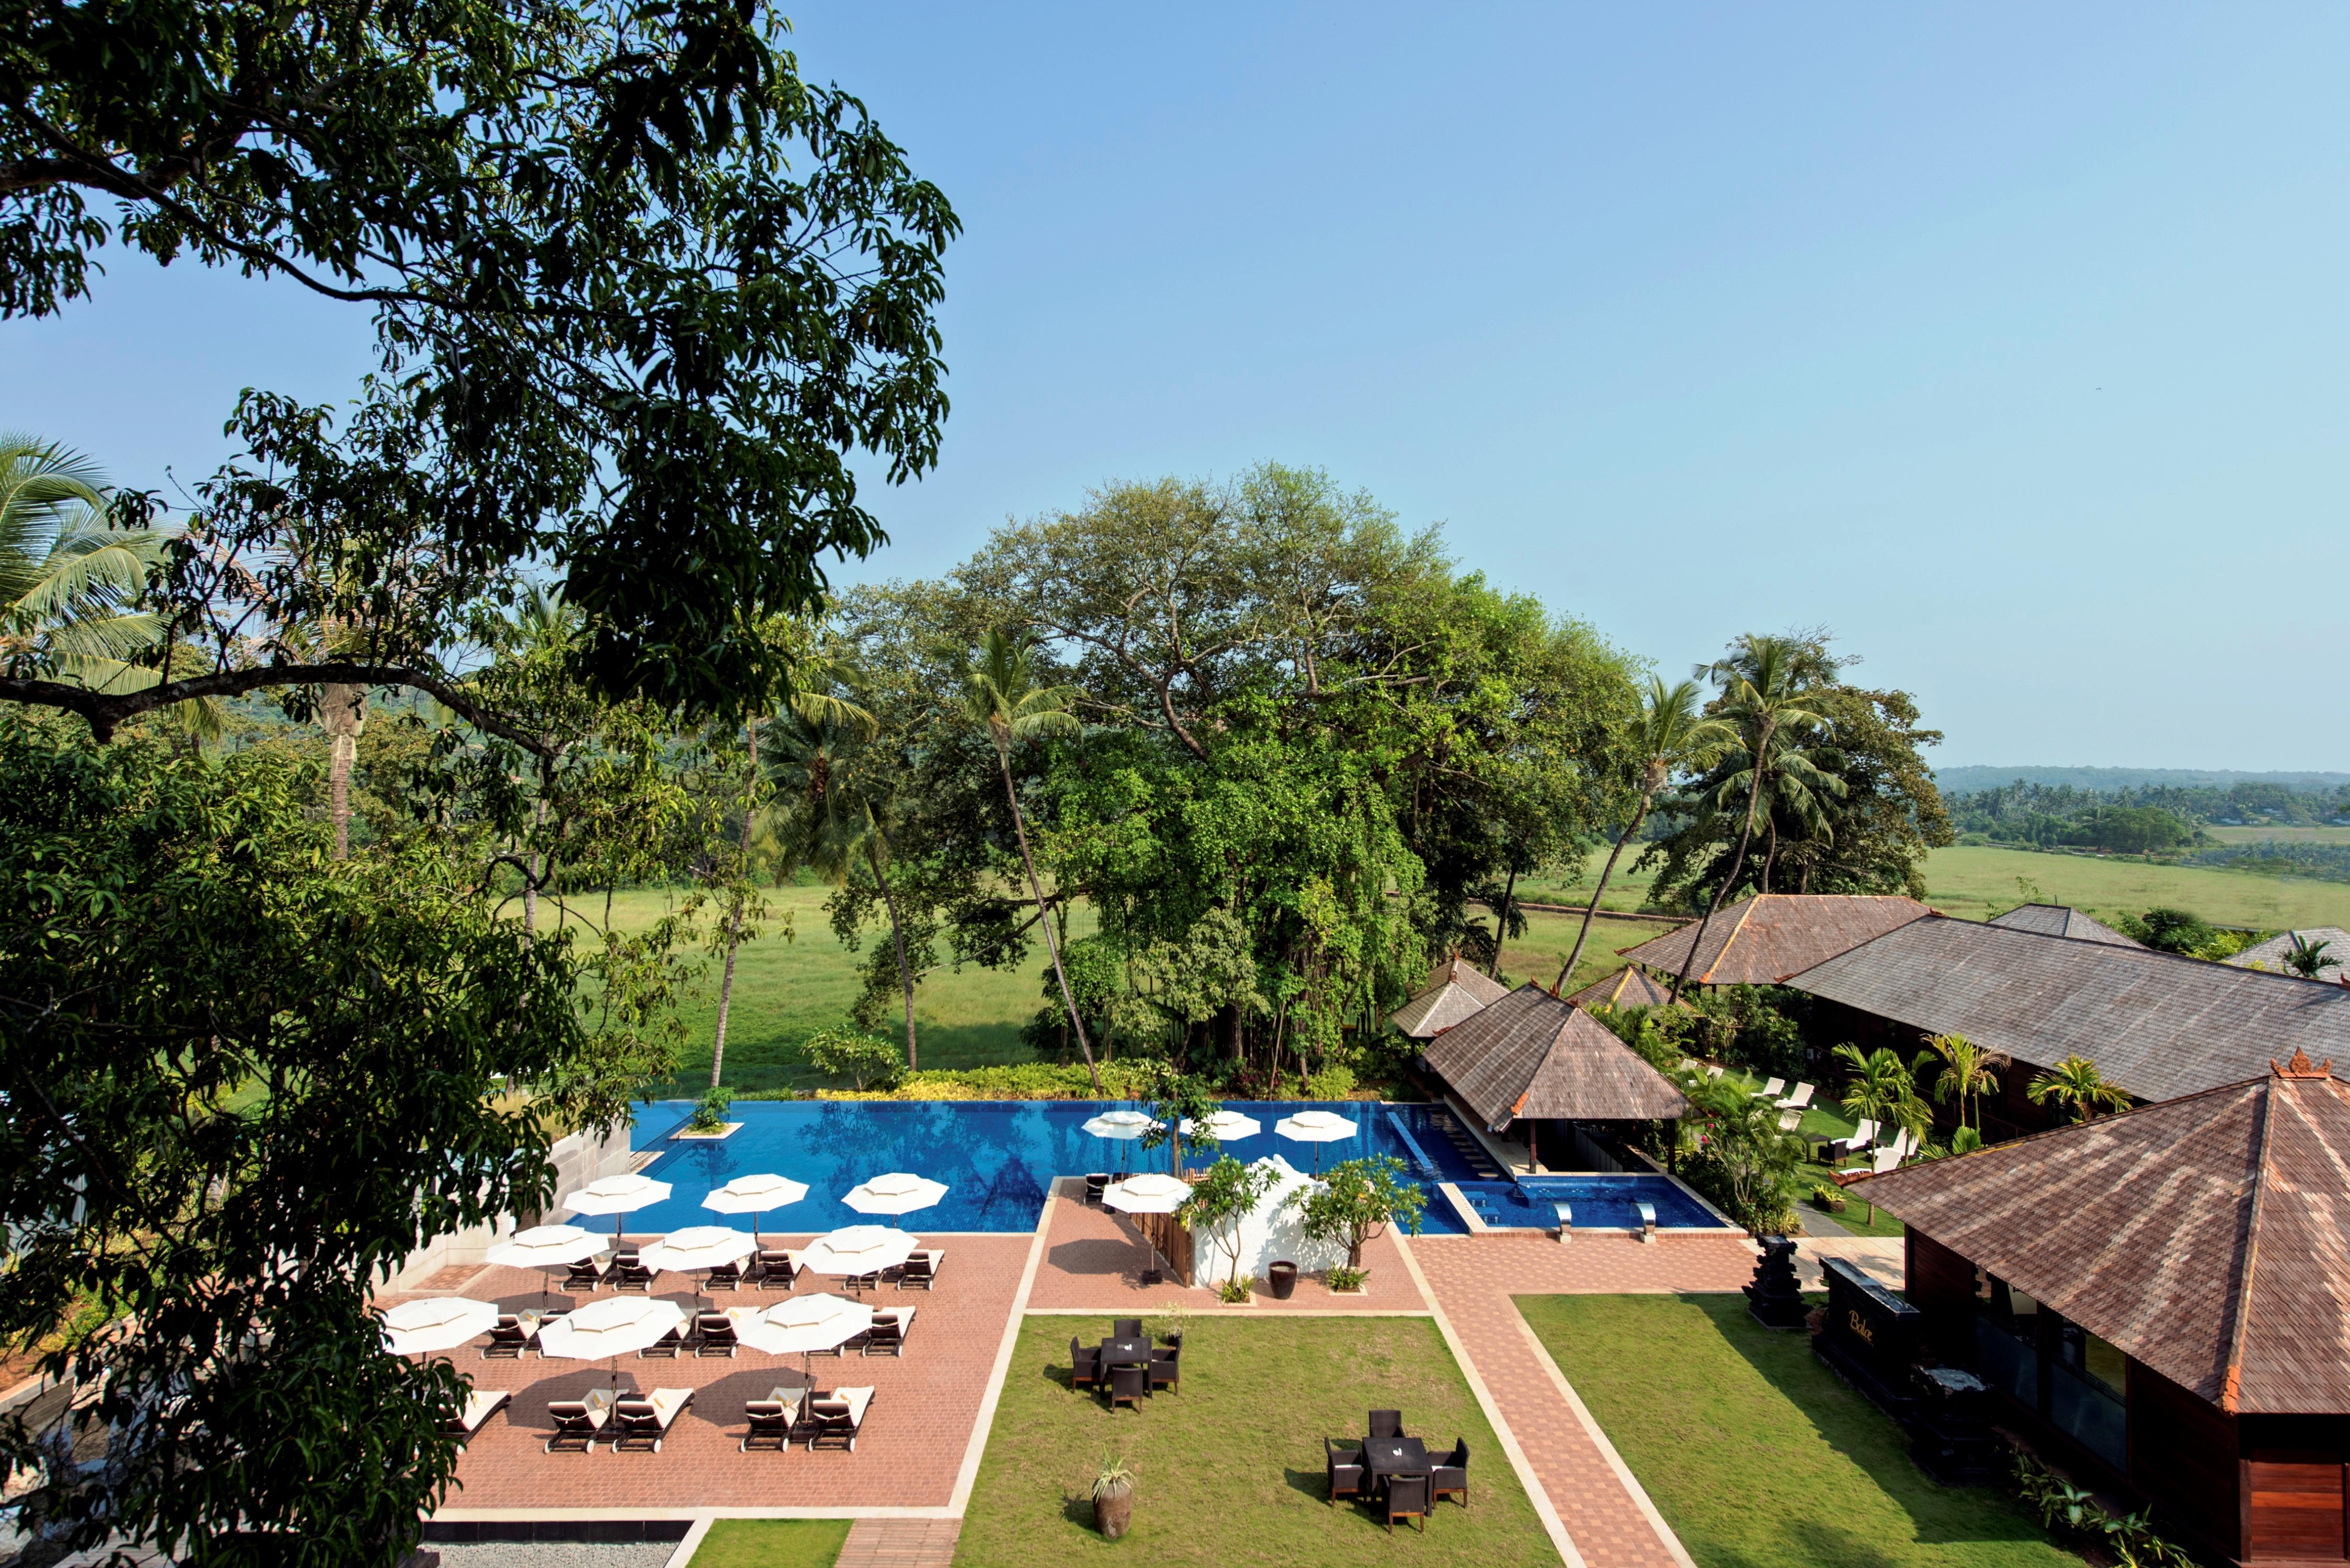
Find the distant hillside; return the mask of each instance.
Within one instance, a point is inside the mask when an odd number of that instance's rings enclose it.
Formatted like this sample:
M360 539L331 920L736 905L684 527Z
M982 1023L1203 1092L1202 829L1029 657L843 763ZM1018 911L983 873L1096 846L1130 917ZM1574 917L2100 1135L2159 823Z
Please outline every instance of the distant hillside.
M2002 787L2022 781L2028 784L2103 793L2165 787L2229 789L2240 784L2266 784L2304 793L2331 794L2350 783L2350 774L2314 772L2303 773L2211 770L2015 766L1964 766L1939 769L1935 775L1938 787L1948 795Z

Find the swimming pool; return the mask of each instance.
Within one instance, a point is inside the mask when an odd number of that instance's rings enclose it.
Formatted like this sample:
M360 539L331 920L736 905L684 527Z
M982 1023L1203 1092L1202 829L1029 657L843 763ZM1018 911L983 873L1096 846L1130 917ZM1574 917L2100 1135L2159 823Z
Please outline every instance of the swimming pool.
M1529 1177L1516 1182L1475 1181L1460 1183L1460 1189L1488 1227L1556 1229L1555 1201L1569 1202L1575 1229L1635 1229L1639 1223L1636 1204L1645 1201L1653 1206L1659 1229L1689 1228L1724 1229L1725 1223L1672 1179L1654 1173Z
M839 1203L839 1196L870 1177L892 1170L910 1171L949 1184L942 1202L901 1221L916 1232L1033 1231L1055 1178L1104 1170L1166 1168L1167 1152L1095 1138L1080 1124L1115 1105L1098 1101L735 1101L729 1115L744 1125L727 1139L668 1141L691 1113L690 1101L643 1102L636 1107L632 1147L664 1149L645 1173L674 1187L669 1200L629 1215L624 1227L634 1235L664 1232L717 1220L700 1205L704 1195L739 1175L769 1171L809 1185L802 1202L756 1217L761 1231L807 1233L872 1220ZM1399 1157L1429 1197L1424 1231L1459 1234L1466 1230L1434 1184L1473 1181L1478 1173L1447 1137L1440 1107L1419 1104L1227 1101L1223 1106L1261 1121L1260 1135L1224 1144L1220 1151L1247 1162L1276 1153L1302 1169L1332 1163L1381 1154ZM1357 1124L1354 1137L1316 1146L1281 1138L1273 1132L1275 1121L1310 1107L1329 1110ZM1186 1161L1195 1168L1211 1162L1195 1156Z

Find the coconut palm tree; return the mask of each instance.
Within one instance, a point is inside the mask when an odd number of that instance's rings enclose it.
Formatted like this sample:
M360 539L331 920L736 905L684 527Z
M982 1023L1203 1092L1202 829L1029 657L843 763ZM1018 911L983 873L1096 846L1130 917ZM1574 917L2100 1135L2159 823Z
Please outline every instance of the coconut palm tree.
M2069 1108L2077 1121L2086 1122L2103 1109L2118 1109L2129 1104L2127 1093L2104 1080L2095 1063L2078 1054L2069 1056L2040 1075L2027 1086L2026 1095L2034 1104L2045 1105L2053 1101Z
M1830 731L1829 722L1804 705L1803 674L1811 652L1805 645L1790 638L1749 636L1736 659L1715 667L1716 677L1727 684L1716 718L1729 725L1738 736L1733 770L1716 784L1714 805L1723 810L1742 794L1742 827L1728 873L1716 886L1670 992L1676 1001L1685 987L1711 920L1742 871L1758 824L1769 808L1784 805L1811 819L1825 820L1819 796L1842 797L1846 791L1842 780L1822 770L1795 742Z
M1837 1045L1833 1054L1853 1069L1840 1105L1856 1118L1876 1122L1878 1131L1871 1145L1882 1141L1882 1131L1890 1123L1921 1133L1928 1118L1923 1102L1918 1098L1910 1072L1893 1050L1882 1047L1865 1054L1857 1045L1847 1044Z
M105 516L112 491L103 472L79 453L20 433L0 433L0 661L14 673L36 675L104 691L132 691L156 683L158 673L136 662L167 645L169 632L160 618L136 607L174 536L168 531L114 527Z
M1977 1045L1960 1034L1938 1034L1929 1037L1927 1050L1919 1053L1913 1064L1913 1074L1921 1077L1928 1070L1939 1067L1932 1090L1937 1100L1957 1099L1961 1127L1970 1126L1980 1132L1979 1114L1970 1123L1968 1113L1970 1101L1998 1087L1998 1074L2012 1064L2006 1054Z
M1052 921L1024 830L1024 821L1011 766L1012 745L1022 740L1081 734L1083 727L1069 711L1079 695L1074 687L1037 685L1031 641L1020 633L993 628L986 633L977 657L964 673L965 709L972 722L985 729L994 743L1023 862L1038 911L1038 920L1070 1023L1097 1096L1105 1092L1066 976Z
M1575 942L1552 989L1555 995L1576 970L1600 901L1622 852L1639 831L1658 794L1677 769L1701 763L1713 749L1728 742L1734 733L1726 723L1700 715L1700 686L1690 680L1668 688L1660 678L1653 675L1640 717L1635 722L1630 738L1640 761L1640 784L1636 811L1612 847L1583 916Z
M2311 940L2299 932L2291 933L2290 949L2283 956L2283 962L2290 971L2304 978L2314 980L2323 979L2325 969L2338 966L2339 961L2330 951L2332 944L2330 940Z

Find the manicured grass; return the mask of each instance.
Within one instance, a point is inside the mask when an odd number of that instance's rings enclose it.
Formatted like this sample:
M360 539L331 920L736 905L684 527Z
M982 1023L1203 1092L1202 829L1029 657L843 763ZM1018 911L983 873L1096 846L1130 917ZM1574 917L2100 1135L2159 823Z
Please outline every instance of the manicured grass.
M1119 1560L1158 1568L1227 1568L1233 1564L1342 1568L1390 1562L1499 1568L1557 1563L1556 1554L1432 1322L1424 1318L1218 1319L1201 1313L1186 1332L1181 1393L1160 1393L1138 1409L1106 1410L1097 1397L1068 1387L1069 1338L1105 1335L1108 1318L1031 1316L1024 1323L955 1559L967 1568L1000 1568ZM1322 1436L1360 1438L1370 1407L1399 1407L1407 1432L1446 1446L1464 1437L1471 1449L1471 1507L1441 1502L1423 1538L1404 1524L1392 1541L1363 1505L1326 1503ZM1089 1483L1106 1451L1121 1455L1137 1474L1133 1528L1120 1542L1106 1542L1093 1528Z
M1752 1324L1740 1296L1596 1296L1518 1297L1518 1306L1700 1568L2081 1568L2082 1558L2058 1547L2002 1489L1939 1487L1910 1463L1899 1428L1815 1360L1804 1334L1768 1332Z
M850 1529L849 1520L724 1520L716 1521L691 1560L691 1568L832 1568Z

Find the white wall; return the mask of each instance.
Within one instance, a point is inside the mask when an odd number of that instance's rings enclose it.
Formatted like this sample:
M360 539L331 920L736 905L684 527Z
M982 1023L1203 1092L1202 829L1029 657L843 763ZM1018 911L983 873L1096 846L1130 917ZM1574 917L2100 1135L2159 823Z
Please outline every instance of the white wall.
M1278 1155L1255 1161L1256 1167L1273 1167L1277 1183L1257 1207L1238 1221L1240 1278L1263 1280L1271 1263L1278 1259L1294 1262L1303 1274L1346 1263L1346 1251L1342 1244L1309 1241L1303 1234L1295 1200L1316 1183L1312 1176L1298 1171ZM1193 1264L1198 1283L1213 1287L1232 1276L1232 1262L1224 1243L1233 1228L1229 1224L1211 1230L1194 1230Z

